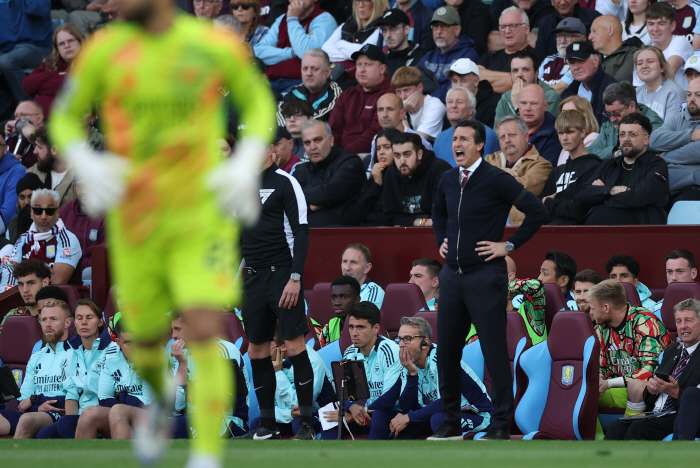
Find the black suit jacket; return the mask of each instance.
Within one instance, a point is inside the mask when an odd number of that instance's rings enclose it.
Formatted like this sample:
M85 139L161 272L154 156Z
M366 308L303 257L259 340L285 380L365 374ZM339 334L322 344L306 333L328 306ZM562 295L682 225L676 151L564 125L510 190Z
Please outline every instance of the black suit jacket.
M696 352L693 353L690 360L678 379L679 389L678 401L680 401L684 390L692 386L698 386L700 383L700 352L697 352L699 348L696 348ZM671 375L677 363L683 347L683 343L678 342L672 344L665 350L662 363L657 367L657 372L665 373ZM644 395L644 401L647 407L647 411L652 411L659 394L652 395L645 388Z

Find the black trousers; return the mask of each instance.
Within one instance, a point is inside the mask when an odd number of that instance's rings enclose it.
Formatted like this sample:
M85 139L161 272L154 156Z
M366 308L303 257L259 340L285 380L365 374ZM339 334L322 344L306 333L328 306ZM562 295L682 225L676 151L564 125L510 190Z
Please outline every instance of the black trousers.
M684 391L681 397L680 405L673 432L673 440L695 440L695 438L700 437L700 388L694 387L687 387Z
M673 432L674 424L676 417L676 413L656 418L647 419L631 422L624 422L621 420L614 421L608 429L605 436L605 440L662 440L667 436Z
M458 274L448 265L440 271L440 295L438 313L438 332L440 343L438 358L439 384L446 422L459 427L461 418L460 402L461 398L460 360L466 337L473 321L476 328L486 365L492 380L492 398L495 410L491 420L491 428L507 431L513 408L512 378L506 338L507 276L506 261L499 257L468 273Z

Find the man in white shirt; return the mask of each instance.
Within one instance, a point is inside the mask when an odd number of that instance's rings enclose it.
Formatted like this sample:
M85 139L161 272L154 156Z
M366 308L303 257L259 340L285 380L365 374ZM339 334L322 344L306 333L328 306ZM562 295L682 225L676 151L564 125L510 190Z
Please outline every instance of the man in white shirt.
M403 106L407 113L408 126L432 143L442 131L444 117L446 110L445 105L437 98L427 95L423 95L423 88L420 71L414 67L406 66L398 69L391 79L391 86L403 101Z
M685 89L686 84L685 79L683 74L685 61L693 54L693 48L685 37L672 35L676 26L674 8L666 3L661 2L651 5L647 10L646 26L654 45L662 51L669 65L669 70L671 76L677 84Z

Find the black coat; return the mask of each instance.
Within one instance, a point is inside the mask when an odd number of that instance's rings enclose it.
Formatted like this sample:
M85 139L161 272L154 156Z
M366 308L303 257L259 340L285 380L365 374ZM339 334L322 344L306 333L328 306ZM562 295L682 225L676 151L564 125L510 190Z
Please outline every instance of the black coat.
M595 74L591 79L588 87L592 92L591 104L595 116L600 125L609 120L603 113L605 111L605 107L603 99L603 94L607 86L618 81L613 78L613 77L605 73L601 64ZM578 81L574 81L568 88L564 90L561 96L562 100L570 96L577 95L581 83Z
M678 379L679 389L678 401L680 402L682 394L686 388L692 387L700 385L700 353L694 352ZM682 343L673 343L664 352L663 360L656 370L659 372L672 375L684 346ZM647 411L652 411L656 402L658 395L652 395L645 388L643 396L644 401L647 406Z

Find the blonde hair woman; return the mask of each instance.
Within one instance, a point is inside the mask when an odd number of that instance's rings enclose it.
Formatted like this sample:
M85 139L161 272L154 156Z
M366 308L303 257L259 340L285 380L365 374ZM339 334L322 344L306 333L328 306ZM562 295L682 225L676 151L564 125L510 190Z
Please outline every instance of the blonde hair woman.
M582 97L575 95L562 100L559 105L559 114L564 110L575 110L583 114L586 124L586 136L584 140L584 145L588 146L593 143L598 136L600 128L592 108L590 102ZM569 157L569 152L563 149L556 164L561 165L565 163Z
M643 83L636 88L637 104L643 104L650 108L658 114L660 118L665 120L679 113L681 104L686 100L685 92L672 78L670 74L670 68L661 50L654 46L647 45L639 49L634 55L635 71Z
M323 44L322 48L329 56L332 63L351 61L351 55L358 50L365 44L382 45L382 38L380 28L375 23L389 7L387 0L353 0L353 16L336 29L328 40ZM354 66L346 64L346 69Z

